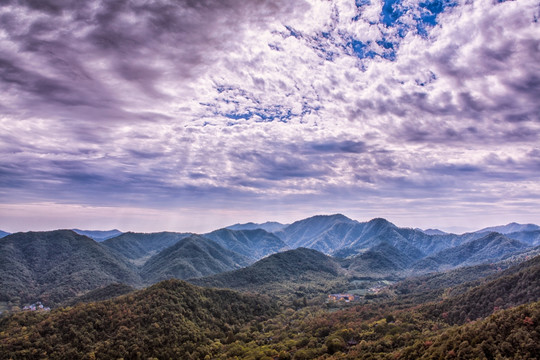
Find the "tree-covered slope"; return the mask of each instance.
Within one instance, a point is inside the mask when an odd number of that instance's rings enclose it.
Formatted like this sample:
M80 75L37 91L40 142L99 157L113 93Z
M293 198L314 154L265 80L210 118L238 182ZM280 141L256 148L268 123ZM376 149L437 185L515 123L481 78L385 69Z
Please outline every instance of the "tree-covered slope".
M146 282L151 284L163 280L172 278L185 279L206 276L236 269L246 266L251 262L248 258L242 255L226 249L209 239L196 235L192 235L182 239L175 244L149 259L140 270L140 274Z
M497 274L489 276L486 281L459 294L443 301L425 306L424 311L432 317L442 319L451 324L457 324L487 316L499 309L506 308L540 300L540 255L518 265L513 266Z
M532 280L539 277L535 270L540 258L515 266L493 276L492 280L476 288L465 291L466 295L451 296L448 300L440 299L435 303L419 305L413 301L411 305L401 304L401 298L388 298L378 302L351 304L345 307L330 303L336 311L327 311L323 308L309 307L296 311L289 310L263 323L259 330L248 330L237 336L238 342L225 345L219 360L235 357L239 359L251 359L265 355L282 359L355 359L378 360L403 359L534 359L538 357L540 340L538 330L540 292ZM463 321L454 322L451 314L429 311L442 304L451 304L460 313L466 307L472 306L479 310L483 307L488 309L471 323L467 321L468 314L463 313ZM498 310L481 301L491 289L495 292L505 290L509 296L500 300L503 306ZM520 304L529 303L521 308L502 309ZM482 287L482 293L476 292Z
M343 264L350 272L358 276L370 276L389 275L399 273L408 268L415 260L415 259L400 251L390 244L386 242L383 242L358 255L344 261Z
M509 238L517 240L528 244L533 246L537 246L540 245L540 230L536 230L532 231L527 231L515 232L507 234L505 235Z
M448 329L441 334L428 339L418 340L415 345L405 349L400 353L399 359L409 360L454 359L507 359L536 360L540 355L540 301L503 311L499 311L487 318L478 322Z
M342 284L343 280L341 266L332 258L312 249L300 248L271 255L245 268L199 279L189 280L198 285L256 291L268 294L283 295L297 292L302 295L320 294Z
M479 239L474 240L455 247L446 249L421 260L412 267L417 271L433 271L449 269L459 266L473 265L488 262L495 262L511 254L529 248L527 244L506 237L498 233L490 233Z
M221 348L221 343L225 343L243 326L251 322L257 322L275 313L275 306L267 299L227 290L203 289L178 280L169 280L140 291L108 301L78 305L72 308L53 310L50 314L20 313L0 319L0 359L43 359L121 359L157 358L162 359L195 359L214 358Z
M140 283L140 278L136 272L134 267L121 257L86 236L81 236L70 230L59 230L47 232L30 232L13 234L0 239L0 301L10 301L22 304L39 300L48 305L55 305L70 298L83 294L88 291L111 283L118 282L135 285Z
M129 232L107 240L103 242L103 245L116 251L132 261L137 265L141 265L152 256L173 245L180 240L191 235L188 233L162 232L154 233L137 233Z
M203 236L210 239L227 249L243 255L256 261L268 255L287 249L287 245L279 238L275 235L268 232L262 229L244 230L219 229Z

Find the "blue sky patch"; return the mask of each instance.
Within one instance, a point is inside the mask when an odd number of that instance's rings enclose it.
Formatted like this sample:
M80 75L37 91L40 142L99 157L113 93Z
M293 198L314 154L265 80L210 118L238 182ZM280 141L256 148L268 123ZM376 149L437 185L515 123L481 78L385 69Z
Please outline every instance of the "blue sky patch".
M354 39L350 42L350 45L348 45L352 47L354 53L357 57L361 59L368 58L373 58L377 55L374 51L369 49L368 45L370 45Z
M361 7L367 5L371 5L371 1L369 0L355 0L355 3L357 7Z
M248 112L249 113L240 114L242 113L228 113L224 114L225 117L236 120L244 119L245 120L250 119L252 116L252 114Z
M445 11L445 9L449 7L453 7L457 5L455 1L449 0L432 0L434 1L429 1L421 3L419 5L421 9L422 13L418 21L428 25L434 26L437 25L437 15Z
M428 35L429 29L437 24L437 17L440 13L444 12L446 8L456 6L457 4L455 0L429 0L418 4L418 10L420 11L420 15L415 15L417 33L424 37ZM398 36L403 37L411 30L411 26L403 23L400 18L411 9L403 6L401 0L384 0L383 6L380 15L382 23L388 27L398 27Z
M397 21L405 12L401 7L398 0L385 0L382 9L381 13L382 21L386 26L393 26Z

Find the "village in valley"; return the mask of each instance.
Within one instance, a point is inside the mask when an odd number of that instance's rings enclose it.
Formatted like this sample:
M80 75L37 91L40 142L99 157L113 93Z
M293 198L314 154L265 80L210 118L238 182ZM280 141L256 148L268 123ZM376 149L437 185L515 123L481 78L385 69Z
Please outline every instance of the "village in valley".
M327 301L329 303L347 303L372 300L389 291L388 287L394 283L395 281L383 279L355 279L350 282L351 288L346 292L329 294Z

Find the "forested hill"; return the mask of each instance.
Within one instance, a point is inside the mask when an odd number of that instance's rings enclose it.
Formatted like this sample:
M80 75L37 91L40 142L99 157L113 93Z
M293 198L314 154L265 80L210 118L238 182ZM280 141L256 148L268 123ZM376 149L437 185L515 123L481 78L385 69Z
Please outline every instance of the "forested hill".
M0 358L39 359L137 359L141 358L176 359L197 359L212 358L219 352L222 343L227 343L241 327L252 322L255 324L277 313L274 304L264 297L237 293L233 291L200 288L178 280L168 280L143 290L108 301L79 305L72 308L54 310L48 314L27 312L0 319Z
M504 311L500 311L481 321L457 327L451 328L439 335L418 341L413 345L400 353L399 359L408 360L455 359L511 359L530 360L537 359L540 354L540 301Z
M493 275L485 282L463 293L449 299L426 306L423 311L435 318L444 318L447 323L454 324L460 324L472 320L485 317L497 310L540 300L540 256L536 257L518 265L511 267L499 274Z
M300 296L312 294L320 294L330 291L341 283L343 269L336 260L315 250L303 248L298 248L269 256L248 267L233 271L198 279L193 279L189 281L202 286L221 287L254 291L275 295L285 295L295 293Z
M178 242L162 251L148 260L140 270L140 274L145 281L150 284L163 280L172 278L183 279L206 276L236 269L246 266L251 262L247 257L232 251L228 250L211 240L197 235L192 235L178 241Z
M80 235L70 230L56 230L58 231L17 233L0 239L0 301L11 301L16 304L41 301L48 306L54 306L68 299L110 283L121 283L136 285L142 281L133 266L124 259L88 237Z

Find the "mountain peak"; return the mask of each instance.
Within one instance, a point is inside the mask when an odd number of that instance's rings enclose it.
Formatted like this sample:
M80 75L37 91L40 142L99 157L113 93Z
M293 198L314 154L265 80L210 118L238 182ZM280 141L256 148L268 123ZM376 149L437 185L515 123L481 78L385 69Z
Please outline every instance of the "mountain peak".
M324 215L319 215L314 217L325 217L332 218L336 220L347 221L355 221L340 213L336 213L338 214Z
M368 225L378 228L387 227L396 227L394 224L383 218L374 218L367 222L367 226Z

